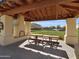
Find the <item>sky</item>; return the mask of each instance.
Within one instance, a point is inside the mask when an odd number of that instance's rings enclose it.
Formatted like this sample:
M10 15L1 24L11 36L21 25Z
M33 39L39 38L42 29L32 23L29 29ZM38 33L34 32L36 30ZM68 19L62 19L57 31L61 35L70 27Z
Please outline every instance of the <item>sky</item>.
M37 21L32 23L36 23L39 24L44 27L55 26L60 25L61 26L65 26L66 24L66 20L52 20L48 21ZM78 17L76 21L77 25L78 27L79 22L79 18Z

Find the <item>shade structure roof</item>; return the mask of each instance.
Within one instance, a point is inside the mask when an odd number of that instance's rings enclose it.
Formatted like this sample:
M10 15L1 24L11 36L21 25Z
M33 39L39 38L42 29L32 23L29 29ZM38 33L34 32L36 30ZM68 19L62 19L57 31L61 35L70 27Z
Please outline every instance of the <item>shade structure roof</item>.
M78 15L79 13L79 0L5 0L1 2L0 5L0 13L3 14L14 16L18 15L19 14L25 15L24 16L26 21L35 21L50 20L54 20L61 19L72 18Z

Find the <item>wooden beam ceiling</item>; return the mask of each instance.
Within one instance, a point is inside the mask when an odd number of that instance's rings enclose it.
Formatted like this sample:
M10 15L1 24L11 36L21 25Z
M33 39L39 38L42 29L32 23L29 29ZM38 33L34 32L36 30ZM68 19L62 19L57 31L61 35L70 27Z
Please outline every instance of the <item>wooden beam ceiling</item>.
M62 6L64 8L69 8L79 10L79 4L73 3L67 3L65 4L60 4L60 6Z
M74 0L76 1L72 1L72 3L79 3L79 0Z
M37 19L39 19L38 13L37 13L35 9L34 11L33 9L32 14L34 14L34 18Z
M10 2L8 1L14 2L21 5L22 4L24 4L20 1L22 0L6 0L6 2Z
M79 1L77 0L64 0L66 1L60 0L6 0L5 2L0 5L0 13L8 15L12 15L13 16L17 14L23 14L27 22L28 21L37 21L41 20L39 21L46 20L49 19L47 20L57 19L55 20L60 19L62 19L74 17L78 14L79 14Z
M79 14L79 12L77 12L77 11L72 9L66 8L67 12L68 10L70 14L70 18L72 16L73 17Z
M47 17L50 18L51 12L50 7L46 8L47 12L45 13L47 13ZM48 12L48 10L49 10L49 11Z
M40 9L36 10L36 12L38 12L39 19L43 19L43 16Z
M36 3L28 5L27 4L25 5L20 6L20 7L8 10L4 12L3 13L3 14L12 15L24 12L31 11L31 10L43 7L45 7L56 4L55 1L56 0L43 0L42 2L38 3Z
M43 16L43 19L46 19L46 16L45 11L46 11L43 7L41 11L41 12Z

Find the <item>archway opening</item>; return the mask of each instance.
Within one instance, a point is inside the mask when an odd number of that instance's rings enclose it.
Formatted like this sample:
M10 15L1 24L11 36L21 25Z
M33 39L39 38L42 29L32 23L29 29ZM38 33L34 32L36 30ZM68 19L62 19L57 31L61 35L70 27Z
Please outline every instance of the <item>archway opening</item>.
M38 21L32 22L32 24L31 28L32 34L41 34L46 35L59 36L59 38L63 40L64 38L66 25L66 20L52 20L48 21Z

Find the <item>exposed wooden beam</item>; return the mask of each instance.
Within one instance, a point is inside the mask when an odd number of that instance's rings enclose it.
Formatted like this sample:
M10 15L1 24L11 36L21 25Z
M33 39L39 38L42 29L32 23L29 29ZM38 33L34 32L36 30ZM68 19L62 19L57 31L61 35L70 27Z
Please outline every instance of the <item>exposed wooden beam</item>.
M46 12L45 8L42 8L41 11L42 14L44 19L48 19L46 17L46 13L45 10Z
M44 17L42 9L39 9L39 11L41 15L42 18L39 19L42 20L44 19Z
M31 11L30 14L33 20L34 19L35 19L33 14L32 13Z
M74 0L76 1L71 1L74 3L79 3L79 0Z
M32 20L35 19L33 14L31 13L33 12L30 12L28 13L30 17Z
M9 4L4 3L0 5L0 6L6 10L6 9L10 9L11 8L7 5Z
M7 1L6 3L11 9L16 7L17 9L17 6L20 6L20 4L18 4L12 1Z
M50 9L53 7L48 7L47 10L47 14L49 18L52 17L53 17L52 14L51 10L52 11L54 11Z
M0 9L4 9L1 5L0 8Z
M25 19L30 20L31 20L33 19L29 16L31 15L25 14L24 14Z
M41 2L43 0L36 0L36 2Z
M57 18L61 18L62 14L63 11L61 9L59 6L56 6L56 10L57 12L56 12L56 20ZM62 12L61 11L62 11Z
M51 19L45 19L41 20L43 19L31 20L25 19L25 21L31 21L29 22L40 21L45 21L56 20L54 21L58 20L62 20L67 18L62 18L58 19L54 18L55 19L49 18Z
M30 5L23 5L23 6L12 9L5 12L3 12L3 14L12 15L20 13L25 12L38 8L46 7L52 5L56 4L52 1L54 0L45 0L39 3L35 3Z
M41 12L41 9L37 9L36 12L37 12L40 19L43 19L43 16Z
M31 4L35 1L33 0L27 0L25 1L29 4Z
M42 18L40 17L38 11L39 13L38 9L34 10L35 12L36 18L38 19Z
M31 11L34 16L35 19L39 19L39 17L36 11L37 10L32 10L34 11Z
M62 2L71 2L76 0L65 0Z
M65 5L76 6L78 7L79 3L69 2L63 2L58 4L63 5L64 4Z
M6 0L6 2L11 1L11 2L15 2L16 4L20 5L24 4L20 1L22 0Z
M7 1L6 4L10 7L12 7L12 5L10 1Z
M31 11L31 16L32 14L33 19L37 19L37 16L35 12L36 10L35 11Z
M79 4L75 4L69 3L71 4L67 3L69 4L61 4L59 5L65 8L68 8L75 9L79 10Z
M79 14L79 11L78 11L74 9L66 8L66 10L73 14L75 16Z
M56 6L55 10L56 10L55 14L56 12L56 19L58 19L58 10L57 12L58 9L56 4L55 8Z
M44 8L46 16L46 18L49 18L47 12L47 8ZM50 10L49 9L49 11L50 11Z
M58 7L60 13L59 14L60 18L63 18L61 17L66 18L69 13L69 11L68 11L64 8L58 5L59 9Z
M56 4L55 6L51 6L51 10L50 8L51 13L51 17L50 18L52 17L53 18L51 19L56 18Z

